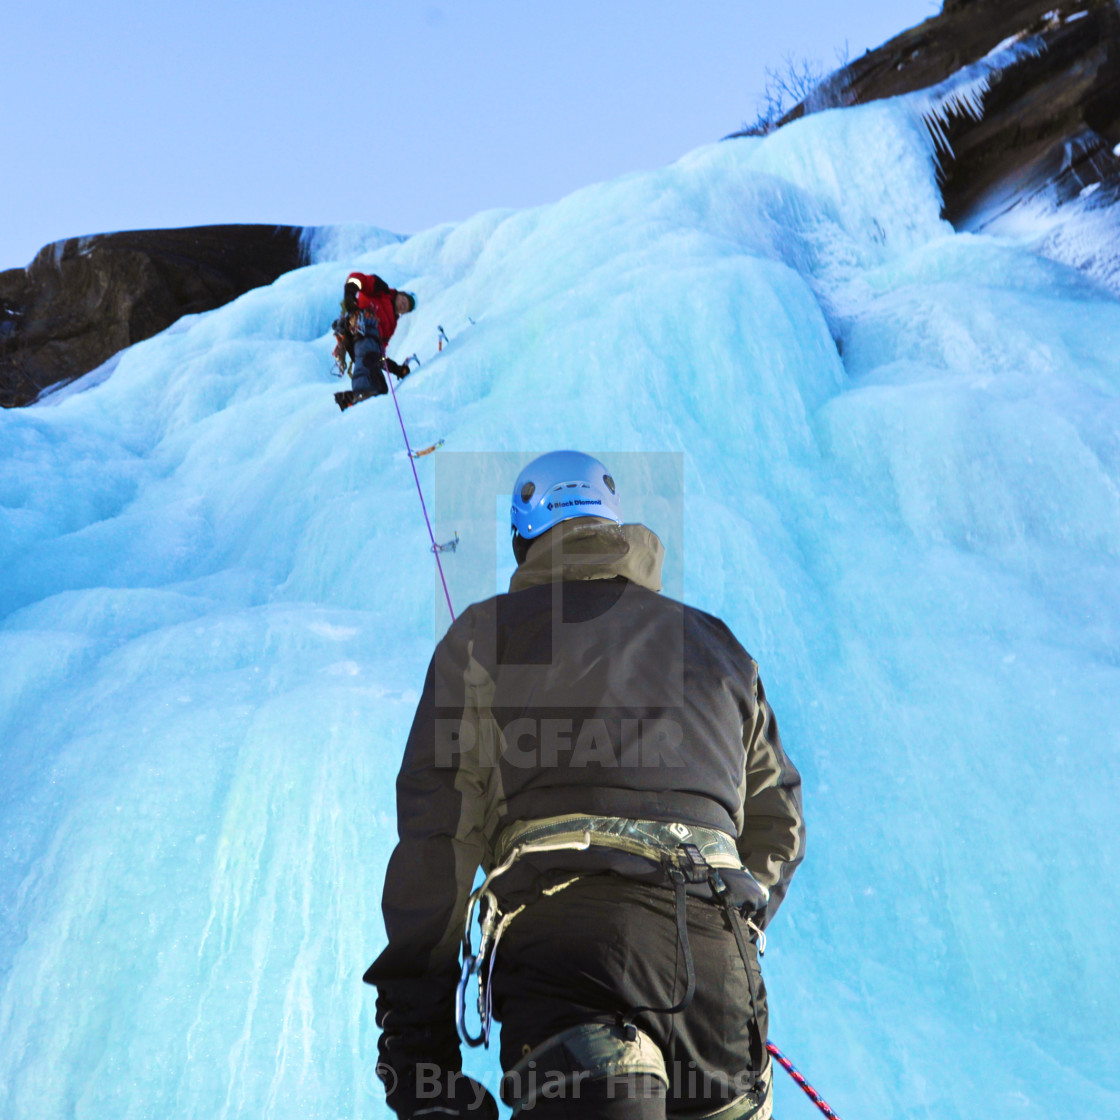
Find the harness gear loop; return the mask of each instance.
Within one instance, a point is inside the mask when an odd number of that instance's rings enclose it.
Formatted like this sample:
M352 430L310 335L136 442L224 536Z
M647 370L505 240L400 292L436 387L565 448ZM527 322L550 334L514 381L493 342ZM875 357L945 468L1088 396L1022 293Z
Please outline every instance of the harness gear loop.
M492 1011L490 983L498 941L510 923L525 907L520 907L506 915L502 914L491 884L508 871L523 854L564 850L586 850L591 844L590 834L585 833L579 841L565 838L555 841L546 840L514 847L502 862L491 869L482 883L469 897L462 941L463 963L456 995L455 1017L457 1031L464 1042L471 1047L488 1046L492 1020ZM477 975L479 988L477 1001L481 1029L473 1035L466 1023L466 991L472 977ZM476 906L479 910L480 934L478 952L472 952L471 932ZM576 880L572 879L546 893L555 893Z
M348 319L348 313L343 302L343 315L332 325L335 341L335 345L332 355L338 370L336 376L341 377L351 374L353 369L353 360L351 336L351 329Z

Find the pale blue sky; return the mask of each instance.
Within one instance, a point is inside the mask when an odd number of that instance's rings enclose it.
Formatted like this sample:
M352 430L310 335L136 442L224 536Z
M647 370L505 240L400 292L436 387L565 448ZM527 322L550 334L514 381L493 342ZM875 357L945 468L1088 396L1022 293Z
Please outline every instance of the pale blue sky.
M846 43L852 57L938 12L938 0L872 0L859 6L803 0L764 4L748 0L568 0L562 5L536 0L274 0L269 4L214 0L183 2L28 0L8 6L0 22L0 269L25 265L44 243L70 236L124 229L230 222L313 224L361 220L405 234L497 206L521 207L554 200L585 184L663 165L753 119L768 65L779 66L786 55L817 59L830 70Z

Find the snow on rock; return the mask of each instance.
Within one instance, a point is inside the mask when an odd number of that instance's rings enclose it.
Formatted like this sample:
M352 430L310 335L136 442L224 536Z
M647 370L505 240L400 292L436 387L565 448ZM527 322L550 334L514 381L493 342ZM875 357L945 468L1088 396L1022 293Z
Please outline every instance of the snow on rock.
M983 116L984 99L993 84L1005 71L1027 58L1037 57L1045 51L1045 42L1041 37L1021 32L1004 40L980 60L959 70L946 80L921 91L907 95L910 103L922 116L933 136L940 153L951 159L953 152L947 128L953 118L963 116L979 121Z
M1100 184L1096 208L1113 207L1120 196L1120 165L1115 138L1120 132L1120 6L1112 0L1097 0L1055 8L1043 0L946 0L938 14L846 65L783 119L791 120L822 109L903 96L924 113L937 141L944 216L959 230L1002 233L1013 226L1022 236L1033 217L1041 234L1022 245L1112 285L1120 268L1120 243L1112 236L1090 253L1083 248L1086 222L1078 202L1086 186ZM1102 225L1096 213L1087 224Z

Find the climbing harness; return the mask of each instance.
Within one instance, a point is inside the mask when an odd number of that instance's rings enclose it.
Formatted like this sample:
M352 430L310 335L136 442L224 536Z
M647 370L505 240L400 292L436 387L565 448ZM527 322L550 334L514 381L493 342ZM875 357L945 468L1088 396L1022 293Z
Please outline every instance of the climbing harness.
M706 883L727 912L748 977L753 1013L757 1019L756 993L746 945L735 917L737 911L719 869L743 871L733 838L717 829L660 822L577 814L517 823L503 831L496 846L494 867L468 901L463 938L463 963L456 1001L456 1024L461 1038L470 1046L488 1045L492 1020L491 981L499 939L526 904L504 914L491 886L525 855L567 850L584 852L596 846L642 857L663 870L674 888L676 929L685 958L686 983L684 996L670 1008L638 1007L618 1019L624 1037L632 1041L636 1034L633 1018L645 1011L674 1014L687 1008L695 992L695 967L688 941L686 902L688 883ZM478 982L477 1006L480 1024L477 1034L467 1028L465 1011L468 986L475 976ZM478 952L472 950L470 930L478 907L480 934ZM549 896L579 880L577 875L541 893ZM745 919L764 949L765 939L761 929L749 918ZM758 885L758 898L764 906L769 893ZM762 1054L756 1056L761 1066Z
M456 1024L460 1037L471 1047L488 1045L492 1022L491 984L499 940L527 903L503 914L492 885L524 855L568 850L581 852L600 846L644 857L662 866L674 888L678 939L684 951L686 979L684 996L671 1008L633 1008L628 1015L620 1015L618 1024L624 1040L632 1042L639 1034L632 1020L645 1010L673 1015L687 1007L695 992L695 968L688 942L685 898L687 884L707 883L715 901L723 906L747 975L753 1015L757 1019L757 991L746 942L736 916L742 911L736 907L719 869L742 869L733 838L718 830L620 818L571 815L513 824L501 833L495 852L495 865L468 901L463 940L463 964L456 997ZM841 1119L774 1043L767 1040L764 1049L784 1068L829 1120ZM466 1022L466 995L472 980L477 978L479 1030L472 1034ZM766 934L748 917L745 922L757 941L759 956L765 954ZM579 881L577 875L541 892L543 897L553 895ZM472 950L471 929L477 907L480 933L478 952ZM760 886L763 906L769 894Z
M829 1120L841 1120L838 1116L801 1074L775 1045L767 1041L766 1049L774 1059L778 1061L798 1085Z
M573 815L515 824L503 831L495 848L495 865L468 900L463 938L463 963L456 995L455 1020L459 1035L468 1046L488 1046L492 1022L491 984L499 941L514 919L523 912L528 902L504 913L492 885L525 855L562 851L586 851L599 846L649 858L663 868L674 888L677 933L685 958L685 993L675 1005L668 1008L638 1007L617 1018L623 1039L632 1043L639 1035L633 1018L646 1011L674 1014L687 1008L695 992L695 967L688 941L686 907L686 885L705 883L725 912L747 974L752 1014L757 1021L757 992L745 938L736 917L743 912L736 907L719 868L742 870L733 838L719 830L620 818ZM774 1043L767 1040L764 1047L829 1120L841 1119ZM474 1034L466 1023L467 991L473 979L478 982L477 1009L480 1025ZM757 940L759 956L765 953L765 932L748 916L745 923ZM579 880L577 875L542 891L542 896L553 896ZM480 932L478 951L472 949L471 930L477 908ZM764 905L769 893L761 887Z
M513 847L502 861L494 866L482 883L469 897L462 943L463 964L456 996L456 1027L461 1038L471 1047L488 1046L492 1022L491 979L498 941L512 920L523 910L523 905L503 916L496 896L491 889L492 883L507 871L525 854L571 850L585 850L591 846L591 834L585 831L580 838L561 837L526 843ZM480 1020L479 1032L472 1035L466 1023L466 993L473 976L478 978L477 1008ZM478 952L472 950L471 929L477 906L479 913L480 938ZM572 879L546 893L555 893L576 880Z
M396 395L395 388L390 377L386 375L385 380L389 385L402 432L420 501L423 514L428 531L440 578L450 615L453 622L456 618L440 558L441 548L437 545L429 516L425 504L412 450Z

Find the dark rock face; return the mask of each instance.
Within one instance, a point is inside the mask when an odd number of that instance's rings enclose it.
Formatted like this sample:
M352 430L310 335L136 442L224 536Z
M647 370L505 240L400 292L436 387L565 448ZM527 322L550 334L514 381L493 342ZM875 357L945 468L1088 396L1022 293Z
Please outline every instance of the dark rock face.
M302 264L300 227L232 225L106 234L68 240L43 248L28 268L0 272L0 405L9 407L30 403L48 386L75 378L93 369L125 347L155 335L186 314L212 310Z
M1038 201L1054 207L1093 194L1095 207L1105 206L1120 197L1120 159L1114 151L1120 141L1120 7L1112 0L946 0L941 13L838 70L803 104L790 111L780 124L825 107L850 105L917 91L938 85L1012 40L1026 48L1018 59L993 75L980 118L956 114L944 130L951 149L941 158L944 216L960 229L979 230L994 223L1016 207Z

